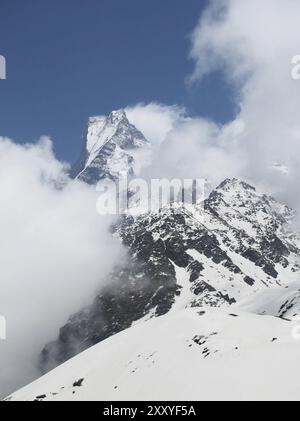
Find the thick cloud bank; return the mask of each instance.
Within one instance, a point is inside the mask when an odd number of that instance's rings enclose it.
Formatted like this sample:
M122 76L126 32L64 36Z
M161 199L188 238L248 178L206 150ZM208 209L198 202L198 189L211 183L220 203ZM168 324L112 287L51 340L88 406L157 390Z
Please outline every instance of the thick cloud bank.
M72 313L88 303L116 260L122 255L119 242L112 239L107 230L111 220L99 216L96 212L96 201L95 190L79 182L70 181L65 174L65 167L53 157L50 140L44 138L35 146L19 146L7 139L0 138L0 199L1 207L0 230L0 265L1 269L0 312L7 320L7 341L0 341L0 392L2 396L32 379L37 373L35 365L40 351L47 341L56 337L59 328Z

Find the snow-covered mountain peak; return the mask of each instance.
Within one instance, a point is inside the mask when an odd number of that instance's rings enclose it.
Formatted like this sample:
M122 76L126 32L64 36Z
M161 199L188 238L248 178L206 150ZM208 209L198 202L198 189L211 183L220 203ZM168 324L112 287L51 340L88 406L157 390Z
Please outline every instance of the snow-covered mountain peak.
M237 178L226 178L216 189L216 190L221 191L230 191L234 190L234 191L242 189L250 191L256 191L256 188L252 186L244 181Z
M216 211L226 217L230 217L231 221L238 220L250 221L259 228L278 229L289 223L296 213L287 206L277 201L270 196L260 193L256 188L241 180L237 179L226 179L211 193L207 201L209 206Z
M128 121L126 113L124 109L120 109L118 110L112 111L108 118L112 123L118 124L123 120L127 122Z
M113 111L107 116L91 117L88 122L86 141L86 150L92 155L89 160L93 159L93 155L107 142L112 141L122 148L126 150L138 148L148 144L149 143L141 132L129 122L125 110L121 109L119 110Z
M99 116L89 118L84 137L84 145L80 160L72 171L72 176L90 184L95 184L99 181L105 179L115 179L120 171L133 175L135 171L135 158L134 160L135 151L139 149L149 149L149 143L142 133L133 125L128 120L125 110L122 109L111 112L108 116Z

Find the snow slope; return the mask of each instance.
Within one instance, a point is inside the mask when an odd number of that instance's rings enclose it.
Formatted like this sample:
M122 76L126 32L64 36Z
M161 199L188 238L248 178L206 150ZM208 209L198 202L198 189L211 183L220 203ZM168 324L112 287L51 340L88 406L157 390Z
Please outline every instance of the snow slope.
M24 401L29 400L59 401L88 400L271 400L300 400L300 369L298 364L300 348L300 342L292 338L292 323L278 318L254 315L249 313L207 308L190 308L171 312L164 316L143 322L112 337L78 355L30 385L10 396L8 400Z

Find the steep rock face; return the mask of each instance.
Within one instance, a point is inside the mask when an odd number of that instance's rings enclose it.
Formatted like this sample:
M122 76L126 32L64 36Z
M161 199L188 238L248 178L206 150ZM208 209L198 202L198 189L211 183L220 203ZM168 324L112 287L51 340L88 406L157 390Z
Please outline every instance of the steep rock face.
M207 206L216 217L225 223L223 231L213 224L212 228L223 237L225 245L264 270L271 278L278 279L283 268L287 269L284 276L289 276L299 269L298 257L299 253L299 238L289 231L289 225L294 216L294 211L284 205L277 202L272 198L257 192L254 187L235 179L233 180L225 180L216 190L212 192L207 202Z
M134 167L135 161L132 151L142 148L149 147L149 143L141 132L129 122L124 110L114 111L108 116L90 118L84 136L84 144L80 159L71 172L71 177L79 179L89 184L96 184L99 180L108 179L114 180L118 178L118 174L122 172L130 176L134 174Z
M156 212L140 215L136 217L124 216L113 229L128 250L128 262L122 267L116 268L105 288L101 290L91 306L71 317L68 322L61 330L58 340L46 346L41 355L41 365L46 370L59 364L83 350L142 320L165 314L179 307L229 307L243 301L251 294L267 290L274 286L283 287L297 280L299 273L299 238L288 231L289 223L293 215L293 211L269 197L260 194L251 186L241 181L234 179L225 181L210 194L204 205L185 205L177 203L164 207Z

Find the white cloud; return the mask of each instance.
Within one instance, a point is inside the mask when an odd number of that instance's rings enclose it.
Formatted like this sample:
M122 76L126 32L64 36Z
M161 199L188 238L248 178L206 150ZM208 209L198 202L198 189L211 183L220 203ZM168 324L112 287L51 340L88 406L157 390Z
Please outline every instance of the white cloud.
M300 3L296 0L283 1L279 0L221 0L210 2L210 7L206 10L193 34L191 55L196 64L192 80L200 79L206 74L215 70L223 70L228 80L236 89L236 101L240 108L237 120L244 128L231 138L227 136L227 154L242 156L243 167L237 166L236 175L246 178L289 201L294 206L298 205L297 180L300 174L300 83L291 78L291 60L300 50L300 31L299 27L300 11ZM290 170L284 172L276 170L278 164ZM229 125L222 129L223 132L228 130Z
M143 104L141 103L134 106L126 108L126 111L128 118L132 124L142 131L146 138L154 145L159 145L164 141L167 134L181 123L186 120L186 113L185 109L176 105L168 106L163 104L155 103Z
M77 181L70 181L65 174L65 166L54 158L49 140L44 138L36 145L19 146L7 139L0 138L0 193L1 207L0 230L0 265L1 269L0 292L0 312L7 320L7 341L0 341L0 394L4 394L31 380L37 373L35 366L39 352L48 341L55 338L59 329L69 316L90 301L112 267L113 263L122 255L121 247L118 241L112 239L107 230L111 220L99 216L96 212L96 194L95 189Z
M300 4L298 0L283 1L279 0L212 0L193 33L191 55L195 62L195 70L191 78L192 82L200 79L206 74L221 69L232 86L239 112L235 120L221 127L204 119L188 118L185 111L177 107L169 107L159 104L138 105L127 110L131 121L159 146L151 168L147 172L153 177L167 176L172 177L208 177L214 184L229 176L238 176L255 184L294 206L298 206L298 189L297 180L300 174L300 82L294 80L291 75L292 68L291 59L300 52ZM287 171L278 171L279 166Z
M242 166L242 158L239 154L238 149L235 154L230 148L231 143L224 142L225 134L225 130L223 130L215 124L204 119L196 118L183 122L167 134L165 139L154 157L152 167L147 169L147 174L153 178L178 178L182 179L199 178L207 178L211 183L216 184L225 177L234 176L236 171ZM237 124L232 124L226 128L227 132L235 132Z

